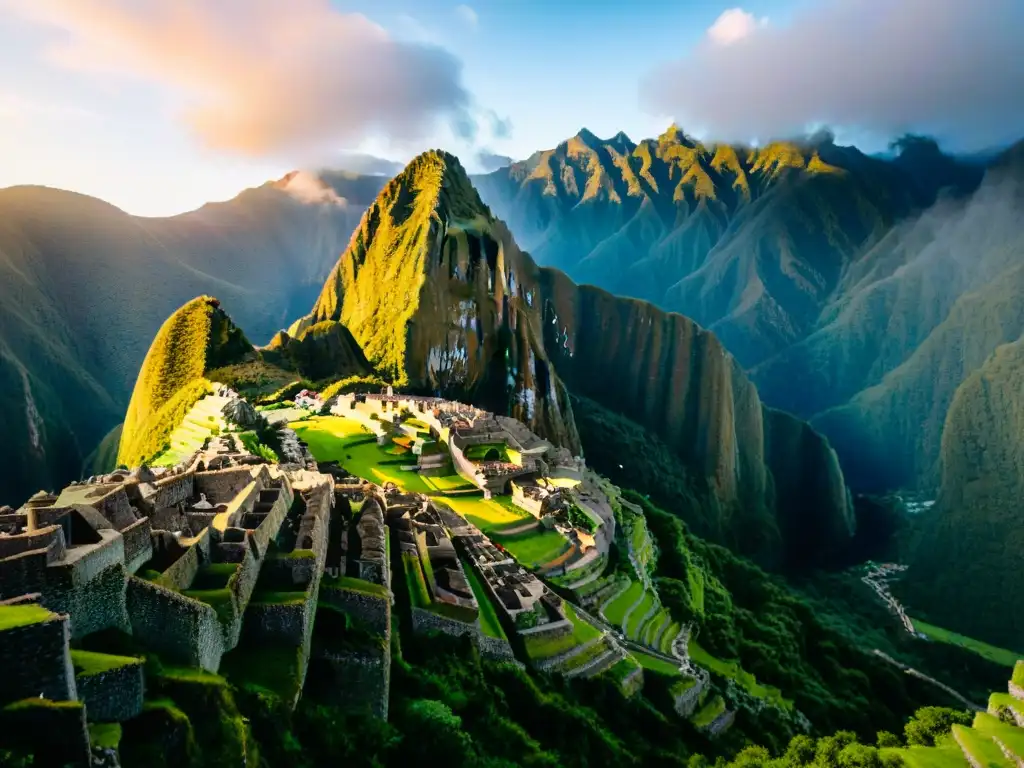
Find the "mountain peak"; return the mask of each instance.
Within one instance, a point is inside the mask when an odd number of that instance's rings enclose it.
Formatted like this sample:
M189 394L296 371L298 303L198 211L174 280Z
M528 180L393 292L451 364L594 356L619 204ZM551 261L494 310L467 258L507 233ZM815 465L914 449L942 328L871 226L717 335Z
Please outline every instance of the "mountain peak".
M596 135L587 128L582 127L573 138L590 147L594 147L599 146L602 142Z

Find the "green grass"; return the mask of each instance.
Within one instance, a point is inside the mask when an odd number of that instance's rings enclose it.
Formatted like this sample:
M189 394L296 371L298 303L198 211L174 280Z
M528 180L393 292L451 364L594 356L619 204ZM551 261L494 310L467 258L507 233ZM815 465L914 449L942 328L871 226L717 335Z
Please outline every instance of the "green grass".
M117 749L122 735L122 729L120 723L89 723L88 727L91 745L95 748L102 749Z
M436 498L435 501L443 503L485 533L498 532L503 528L513 527L528 522L533 519L531 515L513 504L510 496L497 496L485 500L482 495L466 495ZM428 481L438 478L424 478Z
M621 626L626 612L629 608L644 593L644 587L642 583L638 581L632 581L628 589L613 600L604 608L603 612L606 619L610 624L617 626Z
M725 711L725 703L720 695L715 695L713 699L702 707L692 716L691 721L696 727L705 727L709 725L719 716Z
M932 640L961 647L971 651L993 662L1004 666L1015 667L1021 654L991 645L987 643L911 618L914 628ZM1015 668L1014 677L1018 674ZM1021 674L1024 680L1024 670ZM1017 684L1024 685L1024 682Z
M682 675L679 680L672 684L669 690L670 693L674 698L684 693L696 685L696 680L688 675Z
M479 607L479 619L481 628L485 635L502 640L507 640L507 636L502 627L494 605L488 595L485 587L471 565L463 560L462 565Z
M204 590L186 590L181 593L186 596L211 606L216 612L218 617L222 623L231 621L234 617L234 603L233 596L230 590L226 588Z
M621 684L628 676L641 666L630 656L626 656L618 661L603 673Z
M674 640L678 635L682 628L679 624L673 623L662 633L661 637L659 650L666 654L670 654L672 650L672 645Z
M953 725L952 729L954 736L968 754L983 768L1015 768L1015 764L1005 756L1000 748L986 735L974 729L958 725Z
M232 576L237 572L239 565L235 563L210 563L200 568L190 586L190 590L213 590L226 588Z
M322 578L321 583L321 587L343 589L370 595L376 597L389 598L389 592L384 586L355 577L333 577L326 574Z
M411 606L419 608L428 608L432 601L422 570L419 556L411 554L402 554L403 569Z
M448 475L422 476L424 483L428 485L433 491L441 493L454 490L468 490L475 487L460 475L453 473Z
M556 531L538 530L526 533L504 536L497 532L492 532L489 537L495 542L500 544L522 565L527 568L535 568L543 565L560 556L570 546L568 540Z
M301 605L305 603L308 597L306 591L281 591L259 590L254 592L251 597L250 604L279 605Z
M430 428L426 423L419 419L415 418L409 418L403 423L422 433L430 434Z
M38 623L55 617L56 615L39 605L34 603L9 606L0 606L0 631L6 630Z
M996 717L984 712L977 712L973 722L973 728L980 733L990 737L995 737L1013 753L1020 756L1024 756L1024 729L1013 726L1001 721Z
M993 692L990 696L988 701L989 707L998 709L1005 708L1010 708L1024 716L1024 702L1023 702L1010 694L1005 692Z
M608 651L610 647L604 642L597 642L577 654L566 661L560 668L566 672L584 667L587 664L593 661Z
M539 661L559 655L575 647L579 644L575 636L571 634L557 636L543 635L528 635L523 639L527 654L531 659Z
M640 630L643 619L654 604L654 593L645 590L642 600L630 614L625 627L625 632L628 637L633 640L638 640L640 636Z
M143 660L136 657L115 655L72 649L70 653L76 676L91 676L130 665L142 664Z
M1014 663L1014 670L1011 679L1013 683L1024 688L1024 660L1016 660Z
M240 646L224 656L220 671L234 684L240 687L248 685L267 690L279 696L286 701L291 701L299 691L303 658L301 648L281 645L262 645L258 647Z
M767 699L772 702L787 709L792 708L792 701L782 697L781 692L776 688L759 683L754 676L745 670L735 661L728 662L720 660L708 653L691 637L688 649L690 657L696 664L724 677L734 680L753 696Z
M573 624L573 631L572 635L576 640L577 644L582 644L596 638L602 634L600 630L578 615L570 603L563 603L564 611L568 620Z
M630 652L645 669L665 675L672 676L680 676L679 663L674 664L657 657L631 649Z
M933 747L913 746L902 748L883 748L880 752L882 757L895 756L901 757L908 768L970 768L960 748L954 744Z
M307 443L312 454L319 461L337 461L347 470L353 474L377 484L392 482L405 491L428 494L435 491L418 472L400 470L400 464L387 463L397 460L395 456L388 453L387 446L378 446L375 441L365 441L371 435L362 425L351 419L333 416L317 416L301 422L292 422L288 425ZM411 464L414 458L410 455L407 461Z

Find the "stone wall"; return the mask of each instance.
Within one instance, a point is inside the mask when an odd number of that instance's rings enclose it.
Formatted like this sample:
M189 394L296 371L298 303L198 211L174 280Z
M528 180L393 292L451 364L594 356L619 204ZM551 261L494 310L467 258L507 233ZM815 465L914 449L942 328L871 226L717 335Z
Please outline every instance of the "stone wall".
M151 536L152 527L149 518L144 517L121 530L124 550L124 559L127 569L132 573L136 572L140 566L152 557L153 550Z
M37 550L0 560L0 599L8 599L28 593L40 593L45 589L48 555L46 550Z
M253 475L250 467L236 467L227 469L194 474L195 485L194 490L195 494L205 494L209 502L214 505L231 502L243 489L253 481ZM260 483L256 485L262 487Z
M79 701L54 701L36 697L23 700L11 705L0 713L0 744L33 751L35 759L33 764L37 766L90 766L90 741L86 725L85 708Z
M41 696L51 700L74 700L76 696L74 674L69 652L70 628L68 618L54 614L52 618L36 623L0 631L0 667L3 677L3 684L0 688L0 704Z
M194 542L177 561L163 572L157 583L170 589L178 591L186 589L191 585L202 563L209 560L211 541L210 528L206 528L199 535Z
M156 481L157 492L145 500L155 509L176 506L192 497L195 492L195 482L193 473L187 473Z
M312 612L309 608L309 600L299 603L291 604L255 603L248 606L245 619L245 639L247 643L281 643L297 647L302 645L312 623Z
M136 662L95 674L77 676L76 681L79 699L85 702L89 720L93 722L122 722L138 715L142 710L144 695L144 666L141 659Z
M261 554L266 552L271 540L275 538L293 502L294 495L287 477L282 477L280 494L272 509L254 531L253 536Z
M234 648L238 643L242 631L243 617L259 576L262 561L256 559L251 547L246 550L235 574L230 581L228 586L233 596L235 609L233 621L223 624L224 642L224 649Z
M122 487L107 495L94 506L97 510L115 529L120 530L132 524L136 519L136 515L130 504L128 496L124 488Z
M222 632L216 613L210 606L153 583L131 576L127 588L127 606L133 634L144 644L163 654L170 660L216 672L224 651Z
M358 620L383 637L390 637L391 627L391 611L390 600L384 596L379 597L349 589L332 586L325 582L320 585L319 597L320 602L342 610Z
M478 632L476 637L479 650L482 656L496 660L507 661L515 661L515 656L511 647L508 641L486 635L482 632Z
M47 549L53 546L58 546L57 555L64 550L64 534L60 525L50 525L43 528L13 536L6 536L0 537L0 559L18 555L35 550Z
M58 566L47 568L47 585L43 593L42 602L48 609L69 615L72 638L77 638L108 628L127 630L129 625L125 594L127 573L122 562L116 561L98 573L94 574L86 581L76 579L74 570Z

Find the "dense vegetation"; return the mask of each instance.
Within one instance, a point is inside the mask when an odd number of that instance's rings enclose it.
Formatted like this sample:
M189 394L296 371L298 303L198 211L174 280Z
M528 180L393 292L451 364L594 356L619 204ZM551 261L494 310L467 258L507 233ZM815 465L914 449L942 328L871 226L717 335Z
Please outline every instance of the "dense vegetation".
M144 361L125 417L117 461L129 466L136 466L160 452L171 433L195 402L210 389L205 376L207 370L221 367L253 355L252 345L219 307L217 300L206 296L191 300L168 318L157 334Z

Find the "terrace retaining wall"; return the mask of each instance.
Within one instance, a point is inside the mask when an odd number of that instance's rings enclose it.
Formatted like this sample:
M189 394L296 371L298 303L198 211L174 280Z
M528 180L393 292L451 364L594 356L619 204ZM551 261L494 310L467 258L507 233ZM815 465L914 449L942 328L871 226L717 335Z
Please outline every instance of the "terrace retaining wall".
M128 581L127 594L127 606L133 634L144 644L163 654L169 659L216 672L224 651L224 644L221 627L214 609L210 606L161 586L132 576Z
M67 617L55 615L47 620L23 626L11 628L0 632L0 667L3 671L3 684L0 688L0 704L42 696L50 700L73 700L77 698L74 674L69 652L70 628Z
M79 675L76 679L79 699L85 702L89 720L95 722L122 722L141 714L144 697L144 666L141 658L138 663L130 664L96 674L88 675Z

